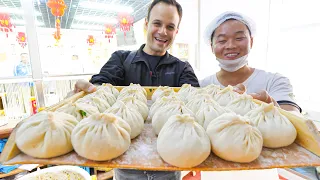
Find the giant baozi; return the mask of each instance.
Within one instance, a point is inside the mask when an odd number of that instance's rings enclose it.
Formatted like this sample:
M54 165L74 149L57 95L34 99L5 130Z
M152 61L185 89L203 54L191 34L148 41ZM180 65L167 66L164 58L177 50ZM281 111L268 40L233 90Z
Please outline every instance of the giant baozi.
M250 111L260 106L254 102L252 96L245 94L241 94L243 95L240 95L232 101L226 106L228 108L237 114L243 116L249 112Z
M145 89L143 87L142 88L140 84L136 84L130 83L130 85L126 87L125 87L119 92L121 93L125 93L129 90L137 90L141 92L141 93L145 95L145 97L147 97L147 93Z
M227 111L218 104L214 102L206 102L201 105L198 111L195 116L196 117L196 121L202 126L206 129L209 123L216 118L226 112Z
M179 97L175 96L164 96L166 97L159 98L151 105L149 113L149 117L150 115L151 119L154 115L159 109L159 108L175 102L182 102Z
M103 89L105 91L109 93L110 93L116 97L114 98L117 98L119 94L119 91L112 85L108 83L103 83L102 85L97 87L97 90Z
M162 159L168 163L175 166L184 168L188 168L196 166L200 164L207 159L210 154L210 141L204 129L199 124L195 122L194 118L188 114L180 115L171 116L167 123L163 127L160 132L157 141L157 150Z
M132 97L136 98L136 99L141 101L146 104L147 103L147 99L142 92L136 89L130 89L132 90L127 90L127 91L123 93L119 93L121 94L119 95L117 100L121 100L127 97Z
M72 131L78 123L75 117L65 113L61 112L54 112L42 111L32 116L19 127L16 133L16 137L15 141L19 149L24 153L30 156L38 158L50 158L66 154L73 150L71 142L71 135Z
M103 113L112 113L120 117L124 120L130 125L131 129L130 137L132 139L138 136L142 131L144 127L144 120L141 114L134 108L129 108L121 101L119 101L110 108Z
M147 119L149 111L148 106L146 104L139 100L134 97L127 97L125 98L124 98L120 100L115 103L116 104L120 101L121 101L127 106L130 108L134 108L141 114L145 121Z
M229 85L230 86L226 87L220 91L214 96L214 100L218 102L221 106L225 106L239 96L239 94L233 91L233 87Z
M99 109L96 107L90 104L85 103L81 102L71 103L65 104L65 105L61 107L56 110L58 112L63 112L74 116L79 121L83 119L84 118L88 117L93 114L98 113L99 113Z
M261 134L259 130L255 127L250 125L247 119L241 116L237 115L233 113L225 113L212 121L208 126L206 131L210 139L211 143L212 151L219 157L225 160L236 162L245 163L253 161L258 158L262 150L263 143L263 139Z
M245 115L249 118L251 123L259 129L262 134L263 140L263 146L271 148L275 148L287 146L293 143L296 138L297 134L296 130L292 123L288 119L286 116L282 115L276 107L272 103L270 104L263 103L260 107L249 112Z
M171 88L168 86L159 86L152 95L152 101L155 102L164 90L169 89Z
M91 116L79 122L77 126L73 129L71 137L72 144L77 154L87 159L98 161L104 161L112 159L117 157L121 155L129 148L131 141L130 137L131 129L128 123L126 122L118 116L110 113L99 113Z
M183 102L174 102L176 103L172 103L166 106L160 107L158 111L156 112L152 118L152 125L154 132L158 135L160 131L164 125L168 120L171 116L176 115L188 114L192 115L193 118L194 116L194 115L192 111L185 106Z

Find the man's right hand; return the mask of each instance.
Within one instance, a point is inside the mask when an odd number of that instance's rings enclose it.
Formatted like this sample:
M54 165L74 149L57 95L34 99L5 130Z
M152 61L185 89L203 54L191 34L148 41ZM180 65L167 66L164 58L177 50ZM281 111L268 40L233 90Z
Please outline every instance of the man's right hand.
M89 82L85 80L78 80L75 85L74 90L72 91L67 94L67 97L69 97L81 91L88 92L86 93L91 93L96 91L96 87L92 84Z

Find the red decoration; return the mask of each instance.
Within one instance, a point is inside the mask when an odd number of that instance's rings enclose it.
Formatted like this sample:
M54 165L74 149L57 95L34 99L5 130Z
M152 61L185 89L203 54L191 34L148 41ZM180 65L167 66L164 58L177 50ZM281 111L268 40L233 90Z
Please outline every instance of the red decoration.
M119 13L118 17L120 25L120 30L123 31L125 36L126 36L126 32L130 31L131 26L133 26L133 17L126 13Z
M0 30L1 32L5 32L7 37L8 37L8 33L11 32L12 32L12 28L13 26L11 22L11 20L9 14L5 13L0 13Z
M56 25L56 30L53 35L57 43L58 43L61 38L61 32L60 34L61 27L61 23L59 18L63 16L66 8L68 7L65 4L64 0L48 0L47 5L51 10L52 15L56 17L56 22L55 27Z
M53 35L53 36L57 43L60 41L61 37L61 32L60 34L61 27L60 22L61 24L60 19L56 19L56 25L55 23L56 29L56 30Z
M115 29L114 25L110 24L106 24L105 27L105 32L104 30L105 38L108 38L110 44L110 39L113 38L114 34L116 34L116 27Z
M18 32L18 34L16 38L20 46L23 48L27 45L26 38L26 36L24 32Z
M64 15L65 9L68 7L65 4L64 0L48 0L47 5L51 10L52 15L54 15L56 17L62 17Z
M95 44L95 40L93 36L94 35L88 35L87 43L91 46Z

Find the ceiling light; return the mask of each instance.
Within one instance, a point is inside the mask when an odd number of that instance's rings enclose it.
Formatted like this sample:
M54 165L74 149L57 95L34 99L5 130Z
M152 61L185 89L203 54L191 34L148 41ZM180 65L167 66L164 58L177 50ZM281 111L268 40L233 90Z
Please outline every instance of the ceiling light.
M1 13L5 13L14 14L23 15L23 10L18 8L14 8L0 7L0 11ZM35 15L37 16L41 16L41 13L37 11L35 11Z
M134 11L132 7L119 5L110 4L102 3L92 2L86 1L84 2L80 2L80 6L84 8L93 9L97 9L106 11L123 12L132 13Z
M74 20L75 19L79 21L86 21L100 23L105 23L116 24L118 23L117 19L113 18L96 17L94 17L96 16L75 16Z

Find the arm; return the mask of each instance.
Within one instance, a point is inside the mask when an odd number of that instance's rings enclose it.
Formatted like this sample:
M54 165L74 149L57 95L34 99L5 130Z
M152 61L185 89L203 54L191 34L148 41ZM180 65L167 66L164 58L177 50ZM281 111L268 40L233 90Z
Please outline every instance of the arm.
M291 84L289 79L279 74L275 74L273 80L271 81L271 85L268 90L267 90L269 94L279 105L282 109L289 111L294 111L299 112L303 111L301 109L296 103L295 98L294 100L293 88Z
M192 67L191 66L188 62L185 62L185 67L184 65L183 71L180 77L179 82L179 86L182 86L184 84L190 84L195 87L199 87L199 83L197 78L194 72Z
M106 64L101 69L99 74L93 75L90 81L92 84L96 84L109 83L113 85L122 85L124 80L124 69L122 61L126 58L127 53L124 52L126 51L117 51L115 52L114 52Z

